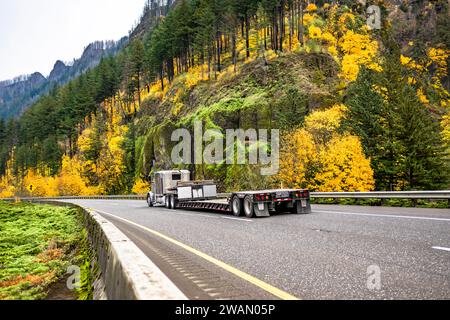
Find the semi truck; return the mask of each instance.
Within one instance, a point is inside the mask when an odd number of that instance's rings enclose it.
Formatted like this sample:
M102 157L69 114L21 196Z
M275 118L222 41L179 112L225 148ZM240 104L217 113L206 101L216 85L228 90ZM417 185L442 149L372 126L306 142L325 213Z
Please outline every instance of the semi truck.
M156 172L150 177L151 183L151 190L147 195L147 202L149 207L162 206L172 210L181 209L206 210L232 214L237 217L245 215L247 218L262 217L268 217L273 213L284 213L288 212L296 214L310 214L311 210L310 191L303 189L286 189L264 190L242 191L232 192L228 194L218 194L217 189L217 184L213 181L209 180L199 181L191 180L191 172L187 170L169 170Z

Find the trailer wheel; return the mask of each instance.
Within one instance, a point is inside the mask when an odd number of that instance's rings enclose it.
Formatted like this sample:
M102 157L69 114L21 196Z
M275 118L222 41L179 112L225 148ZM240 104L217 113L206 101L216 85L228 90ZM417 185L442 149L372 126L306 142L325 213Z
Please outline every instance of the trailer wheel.
M175 195L171 195L170 198L170 209L176 210L175 209L177 208L178 204L178 200L176 196Z
M242 205L243 207L242 198L241 200L238 196L234 196L231 202L232 211L234 216L238 217L242 215Z
M249 218L253 218L255 214L255 208L252 196L246 196L244 199L244 212L246 217Z

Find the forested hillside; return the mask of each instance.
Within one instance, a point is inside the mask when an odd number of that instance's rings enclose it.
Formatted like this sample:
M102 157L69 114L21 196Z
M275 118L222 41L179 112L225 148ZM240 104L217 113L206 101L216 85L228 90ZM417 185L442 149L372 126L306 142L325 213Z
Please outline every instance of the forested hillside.
M67 65L63 62L58 60L47 78L38 72L28 76L21 76L15 79L0 82L0 119L7 119L20 116L23 112L42 96L48 94L51 89L56 86L60 86L77 77L88 70L97 66L103 57L114 55L124 47L127 42L127 38L125 37L118 42L110 41L105 42L100 41L89 44L84 50L83 54L79 59L75 59L71 64Z
M0 123L0 196L27 195L37 196L142 193L148 189L146 177L155 170L171 168L172 132L179 127L193 130L194 120L201 120L205 129L212 128L222 131L236 128L281 129L280 172L274 176L261 176L255 165L198 165L189 167L198 177L217 180L222 190L279 186L308 188L323 191L407 190L449 188L450 117L449 72L449 8L447 0L402 2L401 6L389 1L327 1L279 0L178 0L168 10L162 10L154 0L147 4L144 16L152 16L153 23L137 26L137 36L117 56L104 58L97 67L40 99L19 119ZM370 28L368 9L372 4L380 9L380 28Z

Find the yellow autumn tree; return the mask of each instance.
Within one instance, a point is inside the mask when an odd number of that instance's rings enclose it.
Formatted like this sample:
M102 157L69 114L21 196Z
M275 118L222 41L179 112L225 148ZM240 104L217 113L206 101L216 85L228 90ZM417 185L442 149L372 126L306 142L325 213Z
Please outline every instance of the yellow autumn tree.
M317 147L311 134L306 129L300 129L295 131L291 134L284 137L282 155L281 153L280 168L277 179L283 189L285 187L296 188L308 188L310 179L313 173L317 157Z
M12 185L8 184L3 177L2 177L0 181L0 199L10 198L14 197L16 192L16 188Z
M381 66L376 62L376 58L379 46L377 41L372 39L368 33L357 33L348 29L338 44L343 53L342 64L342 69L340 77L350 82L355 81L359 73L360 67L363 65L372 70L381 71Z
M17 191L15 186L14 185L14 177L12 171L12 154L6 165L6 169L5 173L0 179L0 198L10 198L15 196Z
M319 191L368 191L373 190L375 185L370 160L366 158L359 138L346 133L341 134L337 132L340 126L346 107L342 105L337 105L327 110L314 112L306 118L304 127L297 130L285 136L280 158L280 170L276 179L278 183L284 187L295 188L306 188Z
M321 146L318 156L318 161L322 169L316 175L314 181L316 185L314 189L324 192L365 191L373 190L375 186L373 177L374 173L369 160L364 155L361 143L358 137L349 135L335 135L326 146Z
M150 189L150 184L142 179L137 179L132 189L132 193L138 195L142 195L147 194L147 193Z
M68 156L64 156L62 162L62 167L61 172L58 178L58 189L59 195L64 196L79 196L95 194L97 190L94 190L88 187L85 181L81 176L82 172L82 165L76 156L72 159Z
M108 133L107 140L101 151L98 163L97 174L101 186L106 190L113 191L114 187L121 185L123 178L123 172L127 169L124 162L125 154L123 147L123 144L125 140L124 136L127 130L126 126L121 126L117 132Z
M437 79L445 77L447 75L448 65L448 59L450 55L450 50L447 50L439 48L433 48L433 47L428 49L427 54L430 60L429 65L434 64L436 68L436 75Z
M418 83L417 79L421 78L427 83L424 87L422 80L422 86L417 89L417 95L419 99L424 105L429 106L433 104L436 108L437 105L443 108L450 106L450 94L442 81L447 75L448 65L448 61L450 54L450 50L446 49L436 48L431 47L427 49L427 55L421 59L415 60L402 54L400 57L400 61L402 65L416 73L416 79L411 76L408 80L410 84L416 84ZM434 96L434 103L431 103L430 96ZM434 70L431 77L430 76L430 70Z
M126 169L124 145L126 135L128 131L128 126L122 125L123 121L123 111L119 103L112 105L104 105L104 112L106 120L99 118L94 118L91 127L95 126L96 122L104 121L105 127L100 138L100 145L96 147L98 152L98 157L94 163L83 158L84 153L90 148L94 138L94 131L90 128L86 129L77 143L81 146L81 155L83 162L83 172L87 175L95 176L95 180L102 192L119 192L124 189L124 173Z
M310 26L309 29L309 37L312 39L321 39L322 35L322 31L319 27L315 26Z
M371 35L369 28L365 25L358 24L358 20L356 15L350 8L346 8L338 5L327 6L328 15L319 33L317 26L313 26L309 33L310 37L316 40L320 40L327 50L341 66L340 77L348 82L352 82L356 80L362 65L370 69L377 71L381 71L381 67L378 62L379 43Z
M449 149L450 149L450 112L446 114L448 115L443 116L443 119L441 123L443 139Z
M97 194L121 192L125 187L124 171L126 170L124 144L126 135L128 131L128 126L122 125L123 118L128 112L121 101L118 100L114 102L105 102L102 106L104 111L97 116L93 116L90 122L78 138L77 145L79 152L76 160L78 164L77 170L78 174L87 185L87 189L82 192L90 194L96 193ZM95 186L89 185L90 184L95 184Z
M345 106L341 104L336 105L329 109L321 111L317 111L309 115L305 120L305 127L307 131L311 134L314 139L314 141L320 144L326 144L331 138L334 132L340 127L342 119L346 110Z
M27 192L30 196L37 197L53 197L58 196L58 191L57 187L56 178L52 177L45 177L38 173L33 169L29 169L26 176L23 180L23 187Z
M310 3L310 5L309 3L305 10L307 12L314 12L318 10L317 4L316 6L314 3Z

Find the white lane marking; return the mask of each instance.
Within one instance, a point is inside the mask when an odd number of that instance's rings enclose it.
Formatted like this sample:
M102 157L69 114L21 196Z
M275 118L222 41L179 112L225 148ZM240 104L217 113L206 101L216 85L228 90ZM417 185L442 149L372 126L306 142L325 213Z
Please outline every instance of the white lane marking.
M345 215L365 216L372 217L377 217L396 218L405 219L422 220L439 221L443 221L450 222L450 219L444 218L423 217L413 216L408 216L390 215L374 214L356 213L342 212L334 211L330 211L314 210L314 212L323 213L331 213Z
M223 219L234 220L248 222L254 222L254 220L245 219L241 218L227 217L222 217Z
M432 247L433 249L438 250L446 251L450 252L450 248L443 247L439 247L435 246L437 247Z
M179 215L188 216L199 217L214 218L218 218L213 216L201 214L196 214L184 213L176 212L169 210L167 210L174 214Z
M253 220L243 219L240 218L226 217L218 215L208 215L196 213L187 213L175 212L172 210L163 210L169 212L170 212L177 215L189 216L198 217L203 217L217 219L222 219L235 220L247 222L253 222Z

